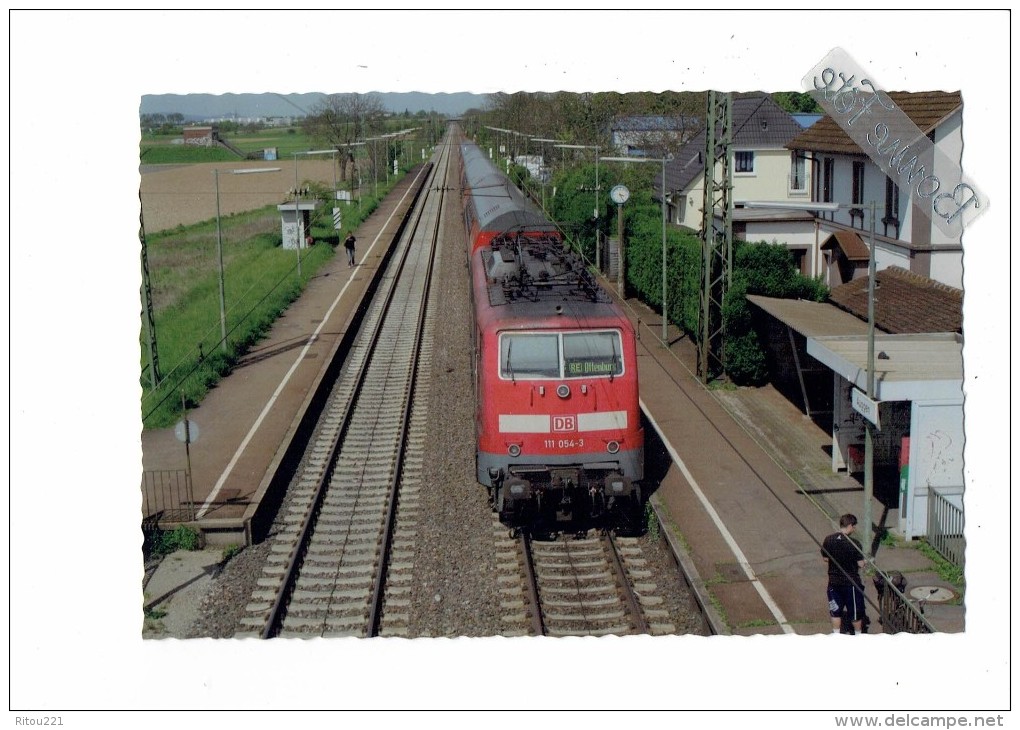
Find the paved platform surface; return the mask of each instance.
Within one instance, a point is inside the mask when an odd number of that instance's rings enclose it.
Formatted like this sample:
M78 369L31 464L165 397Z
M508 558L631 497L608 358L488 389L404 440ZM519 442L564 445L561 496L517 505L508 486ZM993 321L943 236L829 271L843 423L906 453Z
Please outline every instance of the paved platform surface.
M306 290L273 325L267 337L247 354L229 376L220 381L187 417L198 426L199 437L189 446L195 502L199 506L198 517L204 524L239 525L252 515L268 474L282 458L281 446L294 431L310 395L324 375L324 368L341 342L395 234L403 212L413 199L411 191L414 173L402 179L388 197L357 230L356 265L351 268L341 251L308 282ZM142 437L144 471L185 469L188 457L173 428L144 430Z
M696 347L671 326L668 349L660 343L661 318L635 301L625 303L640 332L639 359L642 402L666 446L659 454L649 448L649 471L663 478L653 497L667 521L678 529L701 592L718 607L725 630L735 634L830 633L825 600L826 572L819 550L823 536L835 531L840 513L862 514L863 489L857 480L829 469L829 435L772 388L709 391L696 379ZM202 519L240 519L258 498L259 487L277 461L281 441L287 437L345 328L396 227L396 210L411 183L408 177L358 231L358 267L350 268L341 254L319 273L262 343L190 415L201 427L200 439L190 448L197 502L203 505ZM920 586L955 588L940 579L931 561L918 548L901 544L879 544L874 562L882 571L899 570L908 578L907 591ZM143 433L144 469L183 469L185 451L170 428ZM146 600L175 591L174 581L196 583L209 573L208 561L200 559L188 569L169 574L174 562L153 576ZM925 615L938 631L957 632L964 630L963 599L950 603L928 604ZM866 579L872 633L879 631L874 586ZM884 507L877 499L872 507L876 519L885 517Z
M638 354L642 405L671 458L654 498L682 535L703 587L716 599L727 629L734 634L785 633L810 634L831 632L825 597L827 575L819 546L826 535L836 531L841 513L863 514L863 487L859 479L831 470L831 434L808 417L773 387L708 390L697 380L697 347L674 327L668 327L668 348L661 343L661 317L634 299L624 305L640 332ZM926 604L925 616L938 632L964 631L964 607L960 589L940 578L934 563L915 544L887 540L874 545L873 565L883 572L900 571L907 580L906 592L928 586L954 592L958 600ZM865 577L871 633L881 632L874 583ZM895 517L877 497L872 503L873 519L880 525L893 525ZM655 454L646 432L649 468L655 469Z

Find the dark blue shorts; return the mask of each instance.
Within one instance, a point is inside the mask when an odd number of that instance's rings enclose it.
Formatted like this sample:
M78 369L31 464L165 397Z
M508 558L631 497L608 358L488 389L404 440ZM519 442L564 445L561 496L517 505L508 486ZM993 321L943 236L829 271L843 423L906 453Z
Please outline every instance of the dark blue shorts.
M851 622L862 620L865 614L865 604L863 590L856 586L830 586L827 590L828 605L830 617L837 618L841 616L844 608Z

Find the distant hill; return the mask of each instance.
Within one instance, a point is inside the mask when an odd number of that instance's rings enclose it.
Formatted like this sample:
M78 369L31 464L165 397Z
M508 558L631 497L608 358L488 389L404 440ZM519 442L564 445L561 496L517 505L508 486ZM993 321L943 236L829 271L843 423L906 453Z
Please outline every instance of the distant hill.
M144 95L141 98L139 114L180 113L189 121L226 117L248 118L253 117L281 117L304 116L328 94L322 93L284 94L268 93L231 93L218 95L201 93ZM467 93L371 92L380 98L385 108L394 113L432 111L449 116L460 115L470 108L483 106L486 95Z

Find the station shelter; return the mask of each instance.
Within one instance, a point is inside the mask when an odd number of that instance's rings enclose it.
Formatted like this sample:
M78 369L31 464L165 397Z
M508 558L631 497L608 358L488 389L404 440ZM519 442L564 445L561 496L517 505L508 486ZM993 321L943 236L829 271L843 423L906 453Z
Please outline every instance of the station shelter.
M874 343L874 399L878 404L873 442L875 493L891 507L885 527L907 539L928 536L930 495L932 491L962 512L964 485L963 460L964 433L962 336L956 332L897 334L876 332ZM805 413L832 430L832 469L853 474L864 471L865 418L855 400L867 392L868 368L867 322L830 304L750 295L747 299L768 315L770 371L778 374L777 387L799 402Z

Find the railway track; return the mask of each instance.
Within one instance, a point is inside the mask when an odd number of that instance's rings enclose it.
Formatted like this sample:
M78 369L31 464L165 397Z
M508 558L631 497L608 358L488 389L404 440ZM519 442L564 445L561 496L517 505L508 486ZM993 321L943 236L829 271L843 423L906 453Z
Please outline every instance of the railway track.
M408 599L417 514L425 420L418 390L418 371L427 373L430 350L425 332L431 325L428 303L449 155L443 146L442 156L432 171L384 277L384 282L366 317L362 333L354 344L306 453L304 466L290 488L283 522L241 622L242 630L236 636L295 637L405 635Z
M550 540L538 540L524 532L515 540L508 537L505 528L497 523L494 527L499 558L506 635L589 636L645 634L660 635L676 633L676 627L670 621L668 612L660 607L663 601L659 596L636 539L589 532L579 536L560 535Z

